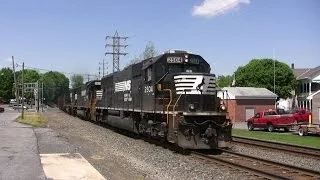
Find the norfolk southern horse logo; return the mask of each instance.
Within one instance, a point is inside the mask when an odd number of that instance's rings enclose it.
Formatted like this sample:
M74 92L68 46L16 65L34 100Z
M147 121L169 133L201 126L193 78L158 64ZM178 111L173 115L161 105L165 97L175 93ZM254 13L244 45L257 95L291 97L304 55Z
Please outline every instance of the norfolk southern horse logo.
M203 76L202 82L198 85L197 86L196 88L199 92L200 90L200 88L206 83L204 82L205 80Z

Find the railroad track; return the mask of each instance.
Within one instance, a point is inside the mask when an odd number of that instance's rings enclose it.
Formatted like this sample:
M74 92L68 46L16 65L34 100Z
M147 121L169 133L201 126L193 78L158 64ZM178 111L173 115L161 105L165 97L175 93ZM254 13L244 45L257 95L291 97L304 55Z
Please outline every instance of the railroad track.
M274 151L280 151L292 154L310 158L315 159L320 161L320 149L315 148L298 146L289 144L278 143L276 142L271 142L260 140L253 139L242 137L233 136L232 138L233 140L233 144L239 144L249 146L253 146L257 147Z
M259 158L237 153L227 150L222 150L222 154L218 155L210 155L198 152L192 151L191 155L204 161L208 164L217 164L225 166L231 168L232 170L236 170L240 178L251 179L302 179L307 180L316 179L320 179L320 172L312 170L289 165L276 162Z

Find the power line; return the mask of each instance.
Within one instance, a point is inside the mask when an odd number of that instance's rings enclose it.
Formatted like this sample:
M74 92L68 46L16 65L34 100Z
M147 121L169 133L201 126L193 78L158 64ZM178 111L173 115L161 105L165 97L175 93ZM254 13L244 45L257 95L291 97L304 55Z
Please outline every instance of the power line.
M50 72L48 71L58 72L64 74L72 75L76 75L89 76L87 75L91 76L96 76L94 77L98 76L95 74L81 73L65 72L57 70L54 70L50 69L52 70L46 69L33 67L27 66L25 66L25 68L37 70L41 71L45 71ZM16 65L17 67L19 66L23 67L21 65L17 64Z
M125 45L121 44L120 40L125 40L129 37L121 37L119 36L117 30L114 36L106 36L106 42L109 38L112 39L112 44L106 44L105 47L106 48L111 46L113 49L113 51L111 52L106 51L105 55L109 54L113 55L113 72L119 71L120 69L119 63L120 59L120 55L124 55L124 56L128 54L129 53L120 52L120 48L122 47L125 48L129 45Z

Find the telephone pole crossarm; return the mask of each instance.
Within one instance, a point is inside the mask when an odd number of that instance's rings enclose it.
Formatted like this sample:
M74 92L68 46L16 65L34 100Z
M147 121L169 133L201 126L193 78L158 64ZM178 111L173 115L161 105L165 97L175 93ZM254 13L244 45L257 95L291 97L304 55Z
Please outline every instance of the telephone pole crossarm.
M105 54L105 55L112 54L113 55L117 55L115 54L120 55L127 55L129 53L114 53L108 52L106 53Z
M105 48L108 47L123 47L125 48L129 45L117 45L119 46L111 44L107 44L106 43Z

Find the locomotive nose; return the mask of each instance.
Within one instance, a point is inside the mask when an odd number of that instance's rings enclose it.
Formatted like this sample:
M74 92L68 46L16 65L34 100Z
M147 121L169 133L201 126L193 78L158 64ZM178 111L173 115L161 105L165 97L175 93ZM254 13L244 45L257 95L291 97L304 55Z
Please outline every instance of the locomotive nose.
M208 138L210 138L214 136L217 136L216 129L213 129L210 124L209 126L205 131L205 136Z

